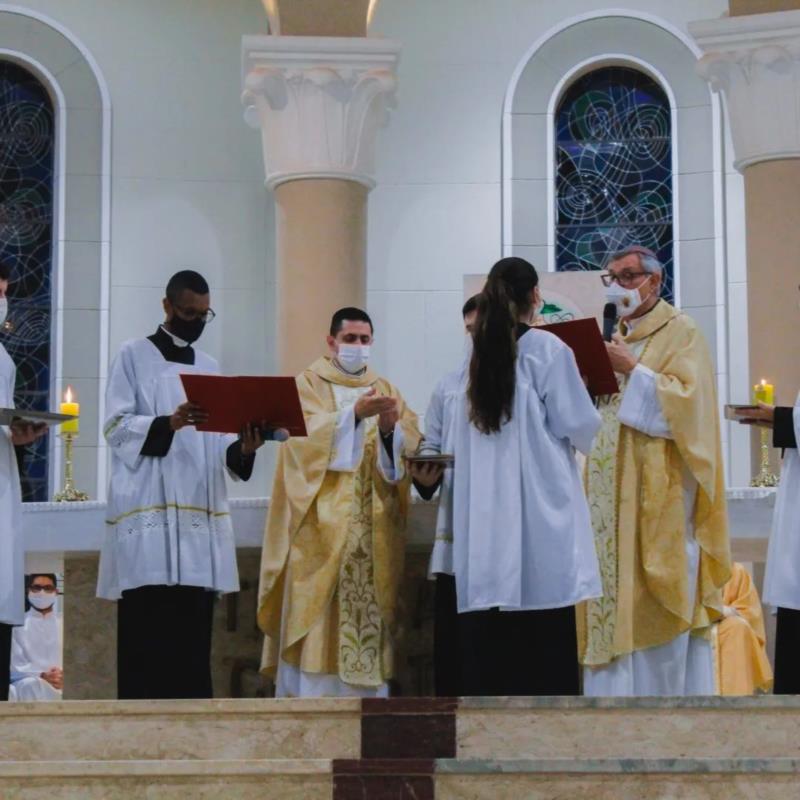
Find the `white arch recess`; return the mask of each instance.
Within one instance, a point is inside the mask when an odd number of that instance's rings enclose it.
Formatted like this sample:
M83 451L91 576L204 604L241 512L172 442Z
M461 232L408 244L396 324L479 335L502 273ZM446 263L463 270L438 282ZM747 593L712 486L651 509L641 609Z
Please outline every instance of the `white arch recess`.
M687 33L659 17L626 9L606 9L568 18L543 34L526 52L514 70L505 96L502 120L502 235L503 255L526 254L555 270L555 109L566 88L584 72L610 64L629 66L647 73L659 83L669 98L672 120L674 268L676 302L695 317L708 337L715 355L721 399L728 395L728 335L726 316L727 275L725 261L723 191L724 182L721 102L694 69L702 51ZM714 286L713 297L700 296L696 270L709 270L705 286ZM681 263L688 251L691 263Z
M108 362L110 269L110 182L111 104L107 82L90 50L60 22L40 12L12 4L0 3L0 58L15 61L35 75L51 93L56 119L52 272L53 288L53 315L51 363L51 406L55 408L67 383L82 384L86 391L81 393L81 440L75 456L76 478L93 497L105 499L107 459L101 436ZM50 487L54 491L61 481L60 438L50 437ZM98 288L92 303L76 300L70 290L76 282ZM84 358L65 357L64 341L78 342L86 350ZM70 208L71 186L82 182L79 213ZM87 329L93 333L92 342L87 342ZM72 272L79 266L80 274Z

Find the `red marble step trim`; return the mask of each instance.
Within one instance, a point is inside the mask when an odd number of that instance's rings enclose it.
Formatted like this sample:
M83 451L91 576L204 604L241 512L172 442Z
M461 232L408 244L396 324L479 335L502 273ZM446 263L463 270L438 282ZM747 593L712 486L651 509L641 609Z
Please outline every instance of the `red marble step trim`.
M332 770L334 775L368 775L372 774L387 775L393 774L398 775L432 775L435 770L436 763L434 759L396 759L386 758L384 759L334 759L332 763Z
M419 697L407 697L405 698L363 698L362 703L362 715L381 714L417 714L440 713L455 713L459 708L459 698Z
M367 760L333 760L333 800L435 800L435 785L434 778L435 762L431 759L371 759Z
M362 701L361 736L361 757L368 759L423 759L456 758L456 713L459 702L457 698L367 698Z

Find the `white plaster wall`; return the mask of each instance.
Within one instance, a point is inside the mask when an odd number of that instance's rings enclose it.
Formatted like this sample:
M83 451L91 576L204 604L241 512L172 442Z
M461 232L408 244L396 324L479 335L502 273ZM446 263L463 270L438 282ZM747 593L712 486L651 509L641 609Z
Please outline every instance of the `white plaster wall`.
M111 151L110 353L112 357L123 340L150 334L162 318L160 303L167 278L180 268L195 268L207 277L212 287L212 304L218 315L199 344L220 361L223 371L231 374L271 372L274 366L274 244L272 199L263 186L264 176L259 137L243 123L240 99L240 44L244 33L267 33L266 16L259 0L66 0L21 0L16 5L44 13L65 27L91 51L108 83L113 113ZM251 483L235 485L234 495L262 495L268 493L269 458L262 457ZM80 339L96 341L99 334L94 324L88 324ZM80 341L65 342L65 351L80 347Z
M403 45L399 73L398 106L380 140L378 185L370 199L369 250L369 305L377 324L376 365L401 387L415 410L424 412L435 379L456 364L464 346L459 317L464 273L485 272L501 254L501 121L504 97L516 66L534 42L565 19L605 9L626 8L658 17L685 32L689 21L719 16L728 9L726 0L654 0L632 3L604 3L593 0L492 0L437 0L436 4L415 0L380 0L370 33L399 39ZM709 158L708 141L700 139L698 153L680 153L678 158L686 164ZM546 269L546 246L523 253ZM556 84L562 76L554 68L546 78ZM545 176L548 165L527 165ZM710 294L706 280L697 292ZM709 299L688 305L714 305ZM691 191L682 194L691 203ZM708 331L713 344L713 324Z

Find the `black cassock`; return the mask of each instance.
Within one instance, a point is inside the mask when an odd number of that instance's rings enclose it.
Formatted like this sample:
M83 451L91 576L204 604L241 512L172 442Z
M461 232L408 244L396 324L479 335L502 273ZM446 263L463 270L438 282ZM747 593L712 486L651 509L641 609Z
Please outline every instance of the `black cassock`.
M786 608L777 608L774 683L773 694L800 694L800 610ZM793 418L794 409L790 407L777 407L775 411L773 445L777 448L784 449L797 447Z

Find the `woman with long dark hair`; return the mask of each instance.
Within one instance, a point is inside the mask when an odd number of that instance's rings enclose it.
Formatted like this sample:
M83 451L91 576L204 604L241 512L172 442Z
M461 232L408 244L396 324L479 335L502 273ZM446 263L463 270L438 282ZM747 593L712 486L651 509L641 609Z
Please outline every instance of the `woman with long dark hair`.
M456 578L462 694L472 695L555 695L580 693L574 604L601 595L601 584L589 514L574 451L588 452L601 421L580 375L571 349L550 333L530 327L540 300L536 269L522 258L505 258L494 265L479 300L471 356L463 377L464 398L455 419L454 516L454 570Z

